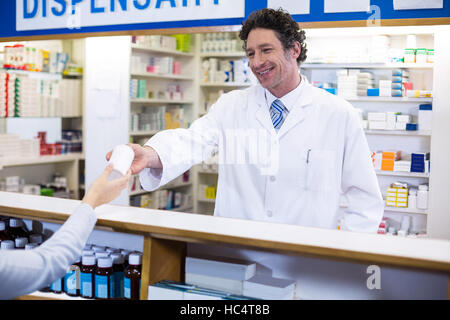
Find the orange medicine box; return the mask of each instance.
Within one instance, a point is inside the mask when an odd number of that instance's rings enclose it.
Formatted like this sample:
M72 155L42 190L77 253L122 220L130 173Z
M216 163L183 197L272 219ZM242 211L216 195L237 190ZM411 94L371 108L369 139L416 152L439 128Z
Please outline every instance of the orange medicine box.
M381 170L390 171L394 171L394 161L396 160L400 160L401 156L401 151L383 151L382 154Z

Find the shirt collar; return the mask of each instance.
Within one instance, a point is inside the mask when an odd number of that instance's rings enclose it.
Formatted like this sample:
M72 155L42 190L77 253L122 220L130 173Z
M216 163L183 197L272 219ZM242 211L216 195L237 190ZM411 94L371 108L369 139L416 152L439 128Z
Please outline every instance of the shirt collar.
M306 77L300 74L301 80L300 84L297 87L280 98L275 97L269 90L265 89L264 90L267 104L269 107L272 105L273 101L277 99L281 100L284 105L287 109L289 112L298 100L302 90L305 86L308 81L307 81Z

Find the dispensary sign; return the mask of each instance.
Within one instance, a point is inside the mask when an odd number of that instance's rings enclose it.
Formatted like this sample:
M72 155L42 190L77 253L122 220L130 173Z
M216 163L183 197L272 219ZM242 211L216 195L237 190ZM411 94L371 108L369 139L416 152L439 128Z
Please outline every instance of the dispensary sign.
M241 18L245 16L245 1L241 0L16 0L16 31L70 28L71 29L94 26L118 25L144 23L214 19Z

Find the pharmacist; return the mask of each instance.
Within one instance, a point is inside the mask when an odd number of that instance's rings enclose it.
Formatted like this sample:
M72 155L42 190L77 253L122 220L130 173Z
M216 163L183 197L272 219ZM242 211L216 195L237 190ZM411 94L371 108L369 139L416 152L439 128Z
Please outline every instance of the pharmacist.
M109 202L116 198L127 185L131 175L131 171L122 177L111 181L107 179L112 170L112 165L109 165L100 176L91 185L81 203L57 232L40 246L32 250L0 250L0 299L9 299L33 292L48 285L65 275L67 269L76 259L80 257L83 249L96 223L97 219L94 209L98 206Z
M306 59L305 31L300 31L297 23L283 10L263 9L251 14L240 31L251 69L260 83L245 90L236 90L222 95L207 114L194 122L189 129L178 129L162 131L150 139L144 146L132 145L136 155L132 168L133 174L140 172L141 185L147 190L154 190L174 179L192 166L206 160L217 151L219 158L219 170L215 216L239 218L335 229L340 219L344 230L375 233L382 218L384 205L371 160L367 141L355 109L346 101L321 89L313 87L298 71L299 64ZM346 198L347 208L340 208L340 197Z

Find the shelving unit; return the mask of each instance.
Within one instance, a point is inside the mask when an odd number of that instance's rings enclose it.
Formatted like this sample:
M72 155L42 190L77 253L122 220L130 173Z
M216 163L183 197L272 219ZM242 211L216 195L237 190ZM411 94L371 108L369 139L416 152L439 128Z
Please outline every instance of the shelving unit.
M182 106L183 110L183 120L188 126L196 117L196 106L197 96L195 87L198 85L194 70L196 70L198 58L195 55L195 49L196 45L194 37L192 37L191 52L185 52L163 48L152 48L146 47L136 44L131 44L131 50L130 57L137 56L147 60L151 57L161 57L170 56L181 63L181 74L168 74L135 72L131 67L130 79L143 79L147 80L146 91L164 91L169 83L175 83L180 86L183 93L183 99L174 99L147 97L143 98L130 98L130 113L137 110L142 107L150 108L164 106ZM193 186L195 177L191 173L188 182L178 183L170 183L157 190L174 190L179 191L193 198ZM136 143L143 145L149 138L159 132L159 130L151 130L131 131L130 127L129 132L130 141ZM129 197L144 195L151 193L142 189L137 191L129 191ZM192 211L193 204L188 204L173 210L179 211Z
M60 95L51 98L59 100L56 106L61 108L53 114L46 116L0 118L0 133L7 133L12 128L15 133L27 132L27 126L39 127L38 123L45 120L60 121L61 130L80 130L84 133L84 106L82 95L83 80L82 74L66 75L43 72L34 72L21 70L1 69L1 71L35 80L57 82L60 87L75 80L80 80L79 94L75 97L77 87L66 87L66 91L61 88ZM85 153L68 153L57 155L48 155L31 158L0 158L0 179L10 176L19 176L25 178L25 184L38 184L50 181L53 174L58 173L67 178L67 186L70 192L70 198L79 199L84 191L80 183L84 165ZM84 64L83 50L84 46L84 40L50 40L36 44L32 41L26 43L27 46L44 48L56 52L63 51L69 53L70 60L80 66ZM67 110L62 103L65 99L72 101L75 107ZM46 131L50 128L41 125L42 131ZM82 143L84 147L84 134ZM41 97L45 97L45 93Z
M423 64L409 63L303 63L300 70L312 82L316 81L335 82L337 78L335 71L345 69L352 70L359 69L363 72L370 72L374 75L375 83L380 79L390 80L391 70L396 69L409 70L410 79L415 85L414 89L423 89L432 90L434 63ZM434 151L431 144L432 132L418 129L418 131L376 130L365 129L366 136L372 151L391 150L400 150L404 153L408 154L412 152L430 152L432 162ZM383 97L357 96L355 97L343 97L355 107L361 109L364 115L368 112L382 112L393 111L411 115L415 121L419 104L429 104L433 103L433 98ZM354 37L347 35L332 38L324 34L318 33L308 39L308 44L312 45L308 52L308 56L314 59L315 55L324 57L333 50L328 49L335 41L339 41L339 45L351 47L357 39L359 47L369 47L373 44L370 35L365 38L360 35ZM398 181L406 182L413 186L426 183L432 189L432 173L397 172L376 170L381 191L384 195L388 186L393 182ZM414 217L416 226L419 225L422 232L427 231L427 216L432 214L432 206L425 210L418 209L389 207L385 206L385 216L396 222L401 222L402 216L406 214L419 215ZM390 42L391 48L404 48L406 44L407 30L402 34L395 34L390 36ZM418 47L434 48L433 33L417 35L417 43ZM351 50L346 52L351 56Z

